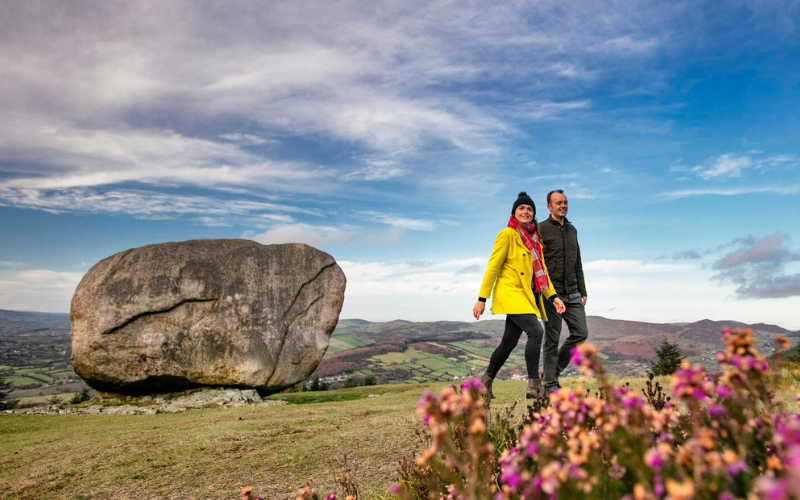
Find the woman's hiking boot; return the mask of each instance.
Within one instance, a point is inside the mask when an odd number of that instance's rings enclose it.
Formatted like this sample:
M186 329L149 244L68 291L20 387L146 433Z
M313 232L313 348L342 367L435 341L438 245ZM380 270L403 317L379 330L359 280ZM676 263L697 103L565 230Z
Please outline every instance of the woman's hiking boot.
M545 391L541 381L538 377L535 379L528 379L528 382L526 390L526 398L531 399L537 399L541 398L545 395Z
M485 374L481 377L480 381L486 390L485 399L491 399L495 398L495 397L492 391L493 378L488 376L488 374Z

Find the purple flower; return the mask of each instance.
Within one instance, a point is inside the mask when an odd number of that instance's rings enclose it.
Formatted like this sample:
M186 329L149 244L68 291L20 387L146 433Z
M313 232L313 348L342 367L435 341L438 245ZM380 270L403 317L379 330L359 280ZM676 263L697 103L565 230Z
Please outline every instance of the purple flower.
M717 418L725 414L726 410L724 406L717 404L711 404L707 409L708 415L712 418Z
M732 476L736 476L743 472L746 472L748 469L745 463L741 461L737 461L735 462L724 466L726 473Z
M661 497L664 493L664 489L663 482L660 476L657 475L654 479L653 488L654 493L656 497Z
M788 498L788 482L784 479L777 479L765 476L762 476L756 480L756 487L762 494L762 498L765 500L783 500Z
M719 397L724 398L728 398L730 395L730 391L726 386L722 384L718 384L717 387L717 393Z
M501 481L512 489L516 489L520 483L520 478L519 474L515 471L503 471L501 474Z
M471 389L478 390L480 390L481 386L481 382L477 379L469 379L462 383L461 388L462 391L467 391Z
M650 448L646 453L644 457L645 463L650 467L656 471L660 471L663 465L659 452L654 448Z

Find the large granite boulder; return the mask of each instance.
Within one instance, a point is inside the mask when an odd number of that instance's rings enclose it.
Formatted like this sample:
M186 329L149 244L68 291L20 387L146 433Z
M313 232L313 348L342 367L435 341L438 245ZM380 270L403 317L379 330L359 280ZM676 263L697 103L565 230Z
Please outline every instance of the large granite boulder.
M248 240L197 240L150 245L115 254L92 267L79 283L71 304L72 357L75 372L97 391L121 394L144 394L179 390L196 386L228 386L258 389L263 392L279 391L306 379L318 365L326 350L343 304L346 277L331 256L305 244L262 245Z

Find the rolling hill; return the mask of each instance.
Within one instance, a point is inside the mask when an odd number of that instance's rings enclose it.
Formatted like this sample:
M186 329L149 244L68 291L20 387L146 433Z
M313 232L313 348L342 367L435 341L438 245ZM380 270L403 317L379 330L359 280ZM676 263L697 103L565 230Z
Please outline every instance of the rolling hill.
M499 343L504 331L504 320L413 322L402 320L375 322L358 319L343 319L338 323L325 356L313 376L330 377L331 381L342 380L349 375L375 375L380 383L443 381L483 372L494 349ZM713 354L722 347L720 333L724 327L752 328L762 350L768 356L772 351L771 338L777 334L800 338L800 332L791 332L779 326L761 323L750 325L734 321L714 321L706 319L692 323L665 324L611 319L597 316L588 316L590 342L597 346L608 372L621 377L641 376L645 374L657 345L665 338L678 343L691 362L699 362L711 368L717 365ZM68 376L71 372L68 365L71 353L68 315L0 310L0 370L21 386L31 374L48 369L47 376ZM526 377L523 353L526 339L524 334L519 344L500 373L499 378ZM564 327L562 340L569 334Z

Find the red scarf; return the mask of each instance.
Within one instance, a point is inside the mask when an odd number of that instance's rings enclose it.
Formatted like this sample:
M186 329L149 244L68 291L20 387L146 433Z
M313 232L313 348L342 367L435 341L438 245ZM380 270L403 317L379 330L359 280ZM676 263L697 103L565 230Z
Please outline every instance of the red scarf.
M516 230L526 247L531 253L534 274L533 285L535 293L541 293L548 290L549 286L547 273L545 269L537 232L535 230L531 233L524 227L512 216L509 221L508 226Z

